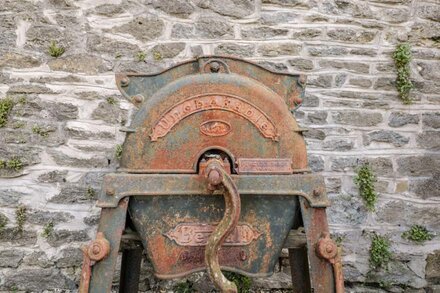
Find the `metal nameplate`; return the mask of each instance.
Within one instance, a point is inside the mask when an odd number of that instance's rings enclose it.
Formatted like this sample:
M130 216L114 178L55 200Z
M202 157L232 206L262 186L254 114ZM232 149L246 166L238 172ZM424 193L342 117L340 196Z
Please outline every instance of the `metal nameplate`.
M216 224L196 223L184 223L182 224L178 224L176 227L165 234L170 240L174 240L179 246L206 246L209 237L216 227ZM245 246L250 244L254 240L258 239L262 234L253 228L248 224L238 224L236 227L226 239L223 245L228 246Z
M275 159L269 158L271 159L259 158L240 158L236 161L238 166L237 171L240 174L290 174L293 172L292 165L292 159Z
M278 136L275 125L263 111L248 101L239 97L216 94L210 94L208 95L192 97L175 105L170 109L165 112L162 116L155 124L150 135L152 141L156 141L160 138L165 136L172 128L183 119L195 113L210 110L220 110L232 112L239 115L252 123L260 132L265 137L276 141L278 140Z

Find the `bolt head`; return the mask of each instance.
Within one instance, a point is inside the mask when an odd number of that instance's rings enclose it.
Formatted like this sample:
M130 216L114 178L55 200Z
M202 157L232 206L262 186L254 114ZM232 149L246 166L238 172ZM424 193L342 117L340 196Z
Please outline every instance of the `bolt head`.
M120 82L122 84L120 85L124 87L128 86L128 85L130 81L128 77L123 77Z
M136 95L132 97L132 98L134 102L139 104L143 102L144 99L142 95Z
M109 196L114 196L115 194L115 189L113 188L107 188L106 190L106 194Z
M222 181L222 177L219 171L217 170L211 170L208 175L208 180L209 184L214 185L214 186L220 184Z
M210 64L210 68L211 72L215 73L219 72L220 68L220 64L217 62L213 62L211 63Z

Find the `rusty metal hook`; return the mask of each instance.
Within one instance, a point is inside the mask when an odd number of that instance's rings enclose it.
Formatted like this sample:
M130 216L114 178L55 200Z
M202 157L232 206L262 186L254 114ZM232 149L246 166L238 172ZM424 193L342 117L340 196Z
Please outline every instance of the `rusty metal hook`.
M240 214L241 206L240 196L234 182L225 169L221 160L215 159L210 159L207 163L207 167L205 171L205 175L208 181L208 188L212 190L219 189L223 186L224 188L223 194L225 202L225 210L223 218L209 237L205 250L205 261L210 278L217 287L224 293L238 293L237 286L226 278L221 271L218 258L218 253L222 244L228 236L237 226Z
M83 262L81 276L80 280L79 293L88 293L89 289L91 274L92 266L97 262L107 257L110 252L110 244L108 240L107 240L102 232L98 232L96 239L86 246L82 247L83 255Z
M335 285L335 289L336 293L344 293L345 291L344 286L344 282L342 266L342 249L336 245L336 244L330 237L329 232L324 232L320 239L318 241L316 245L316 254L320 257L328 261L332 264L334 273Z

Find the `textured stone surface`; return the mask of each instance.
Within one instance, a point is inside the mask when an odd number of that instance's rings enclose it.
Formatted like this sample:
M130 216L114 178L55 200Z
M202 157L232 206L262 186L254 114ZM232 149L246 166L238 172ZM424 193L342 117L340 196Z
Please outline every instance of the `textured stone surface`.
M301 58L295 58L289 60L289 63L293 69L303 71L313 70L314 69L314 65L312 61L307 59Z
M377 130L379 131L373 131L365 134L364 139L364 145L370 145L372 141L373 142L380 142L392 144L396 147L400 147L409 143L409 138L401 135L400 134L393 131Z
M204 16L199 18L195 24L195 34L201 38L214 39L232 38L234 34L233 27L225 19L214 16L208 17L210 16Z
M2 287L5 289L16 290L29 290L34 292L38 292L44 290L50 290L54 288L64 289L68 289L72 290L75 289L75 285L73 281L68 279L58 271L50 268L45 269L37 268L31 268L25 269L17 270L11 274L7 275L4 279L4 283Z
M420 119L418 115L416 114L410 114L402 112L392 112L390 115L388 125L392 127L399 127L404 126L410 124L418 124Z
M137 17L128 23L120 26L113 29L114 32L120 34L128 34L134 36L138 40L143 41L147 41L152 40L158 38L162 34L164 27L164 22L155 16L149 16L145 17Z
M22 260L24 255L24 252L19 250L4 250L0 252L0 267L4 267L17 268Z
M424 199L434 197L440 197L440 171L436 170L431 174L431 176L427 178L415 179L411 180L410 183L409 190L412 191L418 196Z
M57 71L64 71L76 73L80 72L88 74L94 74L106 71L110 69L109 65L107 64L101 59L94 56L75 55L73 56L63 57L59 58L49 61L48 65L52 70Z
M40 225L44 225L48 223L55 223L53 224L64 222L68 222L68 221L73 219L74 217L73 215L66 212L52 212L40 210L32 210L27 212L27 221L30 223Z
M0 68L4 68L8 67L13 68L26 68L37 67L41 65L41 61L36 58L32 56L10 52L4 52L0 58Z
M374 126L382 122L382 115L379 113L364 113L356 111L348 111L344 112L336 112L332 113L333 120L337 123L358 126Z
M47 239L47 241L50 245L54 247L58 247L63 244L67 243L78 242L84 242L90 239L86 232L81 230L77 231L74 231L62 229L63 230L54 230L51 234Z
M180 0L169 0L165 1L161 0L154 0L153 3L153 7L163 11L169 14L179 17L187 18L194 10L194 6L190 3L188 1Z
M280 29L274 28L267 26L262 26L260 27L256 27L246 28L242 30L242 35L244 39L259 39L263 40L268 38L272 38L284 36L288 33L288 30L284 29Z
M61 249L60 255L61 255L56 261L56 265L58 268L79 267L81 266L83 257L83 253L80 248L66 248L62 250Z
M222 1L208 0L203 1L199 1L198 6L202 8L209 9L219 14L233 17L240 18L248 16L254 13L256 7L255 0L226 0Z
M53 266L53 262L49 260L46 254L42 251L36 251L24 257L23 262L25 264L29 266L38 266L43 268L47 268Z
M424 155L420 156L403 156L398 158L397 161L398 168L397 170L401 175L416 176L428 176L432 175L434 171L440 169L440 156L436 155Z
M418 145L423 148L433 150L440 150L440 131L424 131L424 132L418 135L416 140L417 140Z
M433 283L434 284L438 284L440 281L440 250L437 250L432 253L428 255L426 262L426 274L427 280Z
M297 55L301 49L301 45L293 43L274 43L272 44L265 44L261 46L258 48L258 52L264 56L277 57L275 56L284 55Z
M171 58L176 57L179 53L185 49L185 43L169 43L167 44L162 44L154 46L152 49L153 56L161 56L155 58Z
M224 44L220 44L215 50L215 54L220 55L240 56L241 57L249 57L254 55L255 47L253 44L240 44L230 43L226 43Z
M437 129L440 128L440 112L436 112L434 113L427 113L422 115L422 121L423 125L428 127Z
M373 41L376 35L376 32L367 30L359 30L342 28L338 28L336 29L331 29L327 31L327 36L332 39L338 41L348 42L361 43L367 43Z

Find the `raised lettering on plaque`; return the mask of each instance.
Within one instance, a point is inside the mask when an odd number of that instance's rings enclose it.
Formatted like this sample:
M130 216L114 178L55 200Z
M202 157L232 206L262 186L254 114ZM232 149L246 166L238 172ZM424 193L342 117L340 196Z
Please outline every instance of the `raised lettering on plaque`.
M208 95L204 96L199 96L190 98L177 104L170 109L166 111L153 127L152 132L150 136L152 141L157 141L157 139L163 137L178 123L183 119L197 112L212 110L222 110L232 112L243 117L252 123L260 132L265 137L277 141L278 139L278 135L274 124L264 112L250 102L238 97L233 96L215 95Z
M176 227L165 234L170 240L174 240L178 245L185 246L205 246L211 233L213 232L216 226L211 224L201 223L185 223L179 224ZM242 246L249 245L252 241L257 239L260 237L261 233L254 229L249 224L238 224L234 230L226 239L223 245L230 246Z

